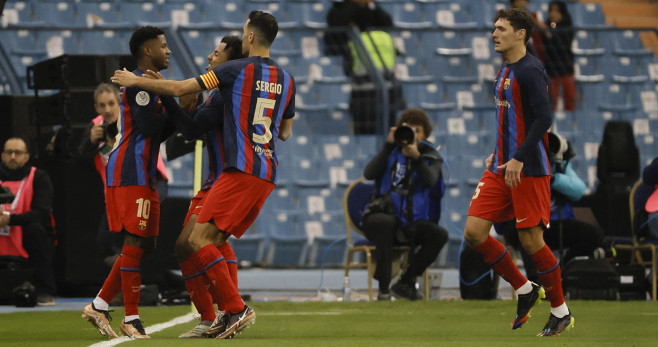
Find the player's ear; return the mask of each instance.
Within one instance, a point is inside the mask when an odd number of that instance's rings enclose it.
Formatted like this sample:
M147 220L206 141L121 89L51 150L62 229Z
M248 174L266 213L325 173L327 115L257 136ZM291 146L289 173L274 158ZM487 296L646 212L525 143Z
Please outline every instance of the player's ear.
M524 40L526 35L526 29L520 29L516 32L518 37L518 38Z

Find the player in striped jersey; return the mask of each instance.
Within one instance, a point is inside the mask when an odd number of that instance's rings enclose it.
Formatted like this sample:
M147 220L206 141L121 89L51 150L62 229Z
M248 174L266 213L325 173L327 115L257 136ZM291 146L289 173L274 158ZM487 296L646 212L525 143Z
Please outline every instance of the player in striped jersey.
M106 169L107 179L106 204L109 227L112 232L124 232L124 243L121 254L117 259L101 290L92 303L83 309L83 317L90 321L103 334L109 337L118 337L109 324L108 302L122 289L124 299L125 317L119 328L124 335L136 338L149 338L139 318L138 307L141 284L140 265L144 254L153 249L159 230L159 200L155 185L155 181L160 143L175 129L166 112L158 96L137 86L124 89L121 100L121 113L117 122L118 132L113 150L110 154ZM136 30L132 35L130 41L131 54L136 57L138 68L134 71L134 75L141 75L146 71L159 71L168 67L168 57L170 53L163 30L152 26L145 26Z
M545 295L551 302L551 312L549 320L540 336L556 336L573 325L573 318L565 302L562 290L560 266L553 253L544 242L543 236L550 219L550 167L548 153L548 131L552 122L552 110L549 95L548 79L541 63L535 56L526 53L526 44L533 31L533 18L524 10L513 9L508 11L501 11L492 34L496 52L502 53L505 62L498 73L494 85L496 104L496 119L498 125L495 150L486 160L487 168L473 196L468 213L464 235L470 246L483 255L485 261L492 265L493 269L513 286L518 295L517 314L512 323L512 328L517 329L525 323L533 306ZM488 234L493 222L502 222L515 218L520 241L536 265L544 289L526 279L517 268L506 248Z
M209 329L216 317L213 303L213 299L217 302L220 312L224 311L224 306L216 293L211 296L209 289L213 289L202 265L189 244L189 239L208 192L220 175L224 167L222 135L223 128L224 104L223 98L217 89L213 89L205 102L194 110L197 99L195 93L180 98L181 104L180 108L172 96L162 96L162 101L176 126L187 140L193 140L200 137L204 137L209 160L209 173L200 190L192 200L180 235L176 242L175 249L187 290L193 303L200 315L200 323L189 331L179 336L183 338L198 338ZM206 72L230 60L242 58L241 38L235 36L225 36L209 56ZM228 241L217 247L225 258L231 278L237 287L237 260L234 252ZM190 117L184 109L193 110L194 118Z
M227 314L221 319L214 322L208 334L217 333L216 338L229 338L255 322L255 313L241 299L236 286L231 281L224 258L213 244L218 234L224 242L231 235L239 238L257 217L267 197L273 190L277 175L276 138L287 140L292 133L292 119L294 115L295 86L293 77L269 58L270 47L278 32L278 25L273 15L260 11L252 11L243 28L243 51L248 57L223 64L200 76L182 81L155 80L140 78L125 70L116 72L111 80L125 86L139 86L159 94L178 96L218 88L225 102L223 139L225 159L225 169L209 192L189 241L204 265L208 275L221 293L221 301L225 303Z

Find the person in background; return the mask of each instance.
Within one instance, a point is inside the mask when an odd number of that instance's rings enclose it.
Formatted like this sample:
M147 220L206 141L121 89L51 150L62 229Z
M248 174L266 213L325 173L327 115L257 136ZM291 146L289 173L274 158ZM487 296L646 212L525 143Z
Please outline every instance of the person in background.
M429 120L424 111L418 108L412 108L403 112L395 127L391 127L386 142L381 150L364 168L364 178L376 181L377 189L366 208L363 219L363 229L366 236L376 247L376 268L374 277L379 283L378 300L391 300L391 291L394 296L414 300L418 298L416 286L416 277L422 274L436 258L448 239L448 232L437 224L439 216L433 215L441 204L432 205L432 195L436 189L442 190L443 182L441 170L443 160L432 144L426 141L427 135L431 133L432 128ZM410 245L409 266L402 275L399 281L389 288L392 274L392 265L395 245ZM405 129L411 138L401 135Z
M548 17L546 21L546 28L542 33L543 43L545 55L544 61L544 65L550 78L553 94L552 101L554 110L557 110L557 103L561 90L564 103L564 109L568 111L574 111L576 107L577 94L574 76L574 55L571 48L574 37L574 31L571 16L564 1L552 1L549 5Z
M5 142L2 154L2 162L0 166L0 185L10 190L15 196L13 202L0 206L0 255L16 256L26 258L34 268L34 282L37 293L37 304L43 306L55 305L56 285L52 263L55 245L55 238L51 212L53 197L53 187L48 173L27 164L30 158L29 149L26 142L22 138L12 137Z

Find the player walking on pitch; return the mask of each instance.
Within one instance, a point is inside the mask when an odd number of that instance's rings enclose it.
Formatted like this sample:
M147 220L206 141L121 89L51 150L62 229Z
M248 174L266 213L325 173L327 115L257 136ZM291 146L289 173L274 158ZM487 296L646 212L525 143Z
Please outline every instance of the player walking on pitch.
M526 43L531 36L534 24L531 15L524 10L513 9L501 12L492 34L495 50L503 55L504 63L497 75L494 85L496 104L496 119L498 126L494 152L486 160L487 167L471 200L464 235L470 246L482 255L498 274L511 284L518 294L517 313L512 323L512 329L520 328L527 320L533 306L546 295L551 303L551 312L548 322L538 336L556 336L574 325L574 319L565 303L561 282L561 271L558 261L543 240L543 233L550 220L550 167L548 153L548 131L552 122L547 76L541 62L526 51ZM543 288L527 280L517 268L506 248L498 241L488 234L493 222L502 222L515 218L520 240L524 248L531 256L536 266Z

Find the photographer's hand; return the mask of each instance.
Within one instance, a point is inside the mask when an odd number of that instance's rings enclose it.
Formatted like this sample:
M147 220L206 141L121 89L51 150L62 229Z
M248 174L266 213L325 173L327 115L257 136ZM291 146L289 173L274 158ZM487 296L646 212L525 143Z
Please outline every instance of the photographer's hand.
M103 139L105 132L104 128L101 124L96 124L91 128L90 133L90 142L94 144L97 144L99 140Z
M414 159L418 159L420 157L421 153L419 152L417 144L415 142L410 144L403 147L401 151L405 156L410 157Z
M387 142L391 144L395 143L394 133L397 128L398 127L391 127L388 134Z

